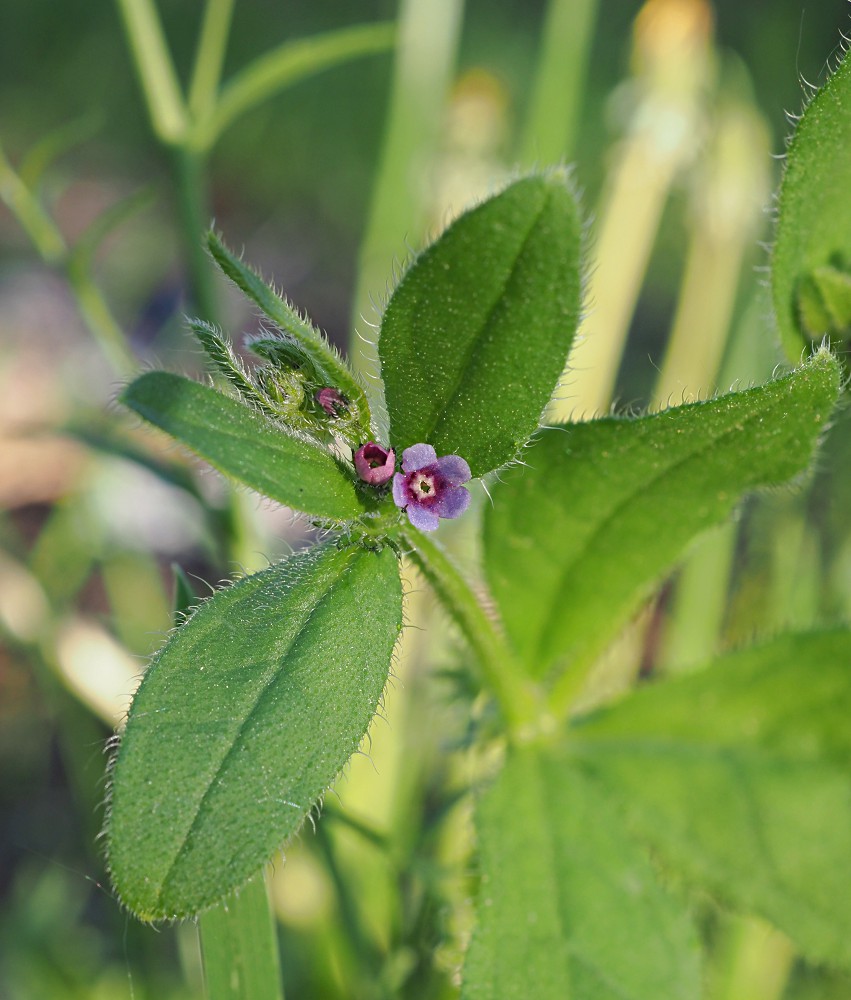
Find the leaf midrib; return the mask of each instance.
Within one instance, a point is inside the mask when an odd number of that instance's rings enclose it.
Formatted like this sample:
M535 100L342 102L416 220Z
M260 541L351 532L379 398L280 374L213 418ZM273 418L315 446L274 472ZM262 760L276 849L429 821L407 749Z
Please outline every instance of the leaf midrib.
M444 404L435 415L427 441L432 441L436 439L438 429L447 419L447 415L451 413L453 405L461 394L462 389L473 366L473 360L478 351L479 346L491 324L494 314L502 307L506 290L512 282L520 261L552 198L552 193L547 189L541 206L534 216L495 298L488 309L475 335L470 341L453 387Z
M259 690L253 703L243 719L229 746L225 750L215 771L199 799L192 819L173 858L160 881L155 904L162 910L163 896L194 832L198 827L207 800L239 744L250 722L262 703L268 690L277 681L289 653L298 641L317 609L340 583L360 554L360 550L354 549L340 566L334 578L320 592L317 599L304 608L299 616L301 620L298 628L294 630L284 649L277 653L278 666Z

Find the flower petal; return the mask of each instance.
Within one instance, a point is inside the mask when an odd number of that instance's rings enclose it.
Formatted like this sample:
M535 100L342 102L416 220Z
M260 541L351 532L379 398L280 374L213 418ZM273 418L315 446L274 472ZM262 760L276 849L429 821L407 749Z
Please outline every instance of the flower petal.
M433 531L437 529L439 525L439 518L437 514L433 512L415 504L409 504L407 508L407 513L411 524L415 527L423 531Z
M405 473L410 473L436 462L437 458L436 451L431 445L420 443L412 446L404 450L402 458L402 468Z
M468 482L471 478L471 471L468 464L464 459L457 455L448 455L437 459L436 465L441 475L447 483L453 486L459 486L463 483Z
M401 508L405 508L410 502L407 489L406 476L400 473L396 473L393 477L392 492L394 503Z
M432 508L442 518L457 518L468 508L472 496L464 486L448 486L443 490Z

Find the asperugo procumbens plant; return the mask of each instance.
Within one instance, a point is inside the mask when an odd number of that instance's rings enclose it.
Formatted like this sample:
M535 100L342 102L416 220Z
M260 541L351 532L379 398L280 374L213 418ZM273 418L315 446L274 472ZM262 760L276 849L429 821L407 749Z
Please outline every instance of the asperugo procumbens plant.
M539 426L574 339L581 311L582 224L567 176L555 171L523 177L462 216L410 264L388 302L379 329L380 389L369 394L320 334L211 234L208 245L216 263L267 316L270 332L247 343L257 362L245 367L220 331L192 324L220 379L221 390L160 371L144 374L122 392L122 402L237 481L304 513L324 530L322 542L223 589L194 610L155 657L136 694L112 769L108 832L109 865L120 899L145 921L194 915L239 889L295 831L361 742L380 701L403 620L399 557L409 556L430 582L477 656L481 685L498 706L505 762L476 804L481 890L461 995L472 998L687 998L702 992L697 938L680 885L690 883L777 924L813 959L851 965L851 893L844 877L851 852L851 634L844 628L784 636L725 656L702 671L651 683L588 715L573 708L593 665L699 532L726 519L745 492L798 478L808 470L840 389L840 366L827 347L819 346L801 366L761 386L638 418L610 417L564 426ZM483 512L483 572L495 609L486 608L434 536L442 518L466 517L475 481L503 469Z

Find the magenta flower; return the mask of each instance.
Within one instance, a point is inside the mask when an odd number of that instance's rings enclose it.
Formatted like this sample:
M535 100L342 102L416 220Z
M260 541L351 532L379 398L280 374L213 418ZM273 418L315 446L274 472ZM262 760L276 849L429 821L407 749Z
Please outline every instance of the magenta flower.
M397 506L406 510L411 524L423 531L437 530L440 518L458 518L467 508L470 501L470 494L462 484L470 480L471 472L467 462L458 455L449 455L438 458L433 446L425 444L416 444L403 451L402 472L393 477L393 499Z
M347 400L338 390L332 387L326 387L318 390L315 394L315 399L324 410L331 416L338 416L346 411L347 407Z
M393 449L385 449L373 442L368 442L360 447L354 454L354 465L359 478L370 485L382 485L390 479L395 469L395 453Z

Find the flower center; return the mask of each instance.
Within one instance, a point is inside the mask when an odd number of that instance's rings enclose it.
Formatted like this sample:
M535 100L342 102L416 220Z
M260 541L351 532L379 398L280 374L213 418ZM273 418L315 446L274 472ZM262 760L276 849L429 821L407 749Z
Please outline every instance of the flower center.
M412 490L417 493L423 496L427 496L434 492L434 483L432 477L419 473L414 480L412 484Z

